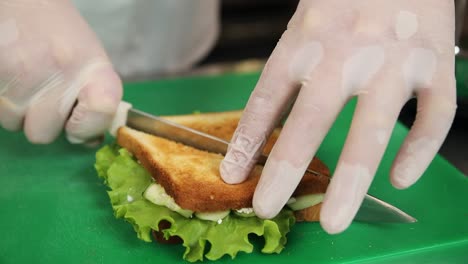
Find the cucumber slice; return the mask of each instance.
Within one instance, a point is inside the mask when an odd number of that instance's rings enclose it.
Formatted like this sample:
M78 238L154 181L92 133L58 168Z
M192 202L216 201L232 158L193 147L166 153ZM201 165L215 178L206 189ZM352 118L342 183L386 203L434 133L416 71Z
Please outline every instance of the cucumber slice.
M178 205L175 203L174 199L167 194L162 186L156 183L152 183L145 191L143 195L143 197L147 199L149 201L157 205L164 206L171 210L176 212L187 218L190 218L194 212L189 210L183 209Z
M296 202L296 198L292 197L290 198L289 199L286 204L288 205L292 203Z
M243 209L233 210L234 214L235 214L242 217L251 217L256 216L255 212L254 212L253 208L241 208Z
M224 211L210 212L196 212L195 215L198 218L203 220L207 220L217 222L219 223L220 221L218 220L221 220L227 216L231 212L228 210Z
M313 206L322 202L323 200L324 194L309 194L311 195L307 195L296 197L295 196L295 201L287 205L289 207L293 210L295 211L304 209Z

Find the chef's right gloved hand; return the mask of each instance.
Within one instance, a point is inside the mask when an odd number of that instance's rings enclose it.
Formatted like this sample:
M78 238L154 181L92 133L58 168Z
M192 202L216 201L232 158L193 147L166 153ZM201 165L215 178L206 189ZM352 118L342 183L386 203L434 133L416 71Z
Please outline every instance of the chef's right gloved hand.
M66 0L54 0L46 1L26 0L16 1L0 0L0 123L3 128L14 131L23 129L29 141L43 144L52 142L65 127L68 140L73 143L89 143L103 134L109 127L122 95L122 85L107 56L95 35L71 3Z
M233 184L245 181L268 137L288 105L293 104L291 112L273 149L264 168L253 198L253 207L257 215L263 218L271 218L278 214L295 190L309 164L338 114L349 99L359 97L348 136L325 196L320 214L321 225L330 234L340 233L349 226L364 199L388 144L400 111L407 100L414 96L418 99L417 117L396 158L390 174L392 184L399 189L407 188L416 182L431 162L446 137L455 114L456 106L456 93L454 73L454 1L430 0L356 0L352 1L334 0L301 0L297 10L265 67L255 89L251 95L225 158L221 166L221 175L226 182Z

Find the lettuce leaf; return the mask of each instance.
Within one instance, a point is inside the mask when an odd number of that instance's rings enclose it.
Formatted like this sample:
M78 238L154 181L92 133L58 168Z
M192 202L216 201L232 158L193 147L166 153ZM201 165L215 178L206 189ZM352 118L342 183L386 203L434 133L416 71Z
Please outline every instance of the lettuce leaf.
M221 224L211 221L202 220L195 218L188 219L165 207L156 205L146 200L142 195L145 190L153 180L151 176L134 158L128 151L116 145L104 146L97 152L95 168L99 177L103 178L109 189L108 193L116 218L122 218L131 223L139 239L148 242L152 241L151 230L158 230L159 222L165 220L171 223L171 227L162 231L166 237L179 236L183 241L183 245L186 249L183 258L188 261L193 262L201 260L205 257L210 260L216 260L227 254L233 258L240 252L252 253L253 246L249 239L249 233L264 237L265 243L262 253L280 253L287 241L286 235L295 221L292 211L285 209L275 218L270 220L265 220L255 217L242 217L232 214L223 219Z

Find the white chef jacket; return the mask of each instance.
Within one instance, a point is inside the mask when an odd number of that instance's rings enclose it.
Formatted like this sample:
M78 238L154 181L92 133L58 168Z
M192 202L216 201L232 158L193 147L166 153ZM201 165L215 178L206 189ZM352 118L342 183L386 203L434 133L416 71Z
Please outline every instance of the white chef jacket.
M219 25L219 0L102 0L98 1L92 0L72 0L85 19L96 33L101 41L116 69L123 77L146 76L157 74L178 72L189 68L205 56L214 45L218 35Z

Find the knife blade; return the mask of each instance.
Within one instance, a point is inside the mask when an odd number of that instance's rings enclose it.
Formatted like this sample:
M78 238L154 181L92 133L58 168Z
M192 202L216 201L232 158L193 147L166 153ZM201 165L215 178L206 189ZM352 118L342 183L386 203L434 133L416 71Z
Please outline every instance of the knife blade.
M166 119L132 108L129 108L127 114L126 125L131 128L157 136L161 137L199 149L224 155L226 154L228 148L229 142L211 135L202 132L176 123ZM371 222L404 223L412 223L418 220L392 205L368 194L367 193L354 219L356 221ZM262 155L257 164L264 165L268 156ZM326 176L312 170L306 171L318 176Z
M155 116L132 108L128 110L127 125L131 128L178 142L182 143L189 146L206 151L223 155L227 153L229 142L211 135L199 131L170 121L161 117ZM268 157L262 154L256 163L260 165L265 165ZM318 176L326 176L316 171L308 169L307 172L311 173Z
M366 222L394 223L414 223L418 220L411 216L400 209L373 196L366 194L366 195L354 219L355 221Z

